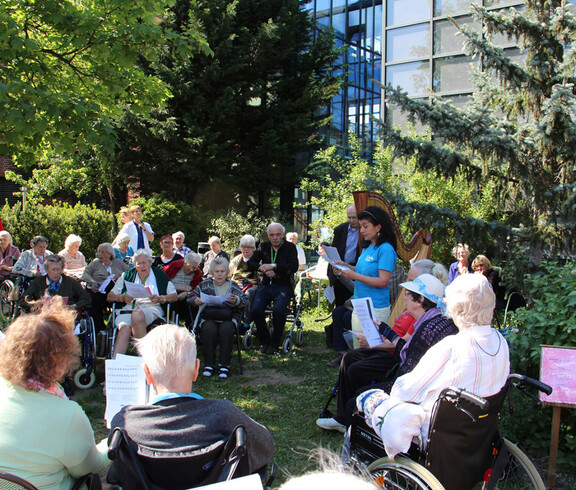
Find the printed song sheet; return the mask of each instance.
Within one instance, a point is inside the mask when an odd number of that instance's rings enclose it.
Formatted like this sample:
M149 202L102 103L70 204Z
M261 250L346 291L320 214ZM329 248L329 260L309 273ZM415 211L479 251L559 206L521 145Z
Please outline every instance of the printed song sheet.
M112 418L126 405L139 404L146 404L148 400L148 388L142 366L142 357L119 355L114 359L105 360L106 398L105 418L109 429Z
M363 331L370 348L373 348L384 343L383 342L374 321L376 317L371 297L366 298L352 299L354 310L358 318Z
M349 268L343 265L334 263L337 261L341 261L338 251L335 247L327 246L323 246L324 254L317 252L318 254L326 260L334 267L341 270L348 270Z
M207 305L210 305L219 306L224 304L229 295L222 295L216 296L212 295L208 295L202 292L200 294L200 300Z
M150 290L142 284L138 284L127 281L125 281L126 290L127 294L135 298L149 298L151 295Z

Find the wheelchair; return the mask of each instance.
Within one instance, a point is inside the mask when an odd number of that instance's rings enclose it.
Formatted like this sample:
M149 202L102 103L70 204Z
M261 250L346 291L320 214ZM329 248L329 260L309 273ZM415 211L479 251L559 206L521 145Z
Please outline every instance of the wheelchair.
M19 274L11 274L9 278L5 279L0 285L0 317L8 324L12 322L21 312L20 301L26 290L33 279Z
M513 412L512 390L518 389L538 402L538 398L527 391L529 387L550 395L552 388L536 380L516 374L511 374L502 390L497 394L485 399L456 388L447 388L443 390L436 403L432 412L429 432L424 449L413 443L408 453L391 458L386 457L383 443L379 436L365 424L362 416L355 414L350 435L350 463L360 470L367 470L380 488L391 489L436 490L495 489L533 489L544 490L545 486L539 473L528 457L513 443L501 437L498 430L498 423L501 409L507 397L510 401L510 411Z
M93 319L89 316L87 312L83 312L80 316L76 324L75 331L79 338L81 346L81 363L82 367L76 371L73 377L73 381L75 386L80 389L88 389L94 386L96 379L95 371L97 354L97 339L95 327Z

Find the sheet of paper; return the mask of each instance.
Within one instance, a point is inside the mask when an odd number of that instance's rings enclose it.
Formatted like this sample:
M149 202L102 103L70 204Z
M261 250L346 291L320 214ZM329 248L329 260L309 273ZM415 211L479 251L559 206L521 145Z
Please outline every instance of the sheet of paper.
M135 298L149 298L151 295L150 290L142 284L137 284L127 281L125 281L126 290L127 294Z
M200 300L207 305L214 305L216 306L223 305L226 301L229 295L219 295L221 296L208 295L202 292L200 294Z
M263 488L261 480L258 474L254 474L247 476L238 478L234 478L230 480L199 487L197 487L198 489L209 490L258 490Z
M373 320L377 318L376 317L371 297L366 298L352 299L353 306L367 341L371 349L384 343Z
M342 260L336 247L328 246L323 246L324 251L326 255L327 256L333 261L340 261Z
M321 254L321 253L317 251L317 254L321 256L323 258L331 265L335 268L342 270L348 270L349 268L345 266L340 264L336 264L335 262L330 256L325 253L326 254ZM333 247L323 246L324 249L326 253L326 249L332 249L337 250ZM339 256L336 250L336 255L339 257ZM338 257L336 260L340 260Z
M148 396L148 388L142 366L142 358L137 356L132 356L118 355L116 359L105 360L106 400L105 418L109 429L112 418L126 405L146 404Z
M325 296L331 304L334 303L335 299L334 289L333 286L329 286L324 290L324 294Z

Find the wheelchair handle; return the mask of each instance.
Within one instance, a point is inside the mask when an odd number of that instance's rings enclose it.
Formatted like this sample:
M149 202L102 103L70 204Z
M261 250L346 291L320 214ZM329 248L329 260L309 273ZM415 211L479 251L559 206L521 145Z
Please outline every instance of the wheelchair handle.
M111 460L115 460L118 454L122 437L121 431L115 430L112 435L109 445L108 454L108 458Z
M463 389L452 387L450 387L443 390L442 395L453 396L458 399L462 399L467 401L472 404L477 406L483 410L487 409L489 402L485 399L479 396L469 392Z
M546 384L534 379L523 375L517 374L510 374L508 379L513 382L515 380L519 381L523 387L531 387L536 389L548 395L552 394L553 388Z

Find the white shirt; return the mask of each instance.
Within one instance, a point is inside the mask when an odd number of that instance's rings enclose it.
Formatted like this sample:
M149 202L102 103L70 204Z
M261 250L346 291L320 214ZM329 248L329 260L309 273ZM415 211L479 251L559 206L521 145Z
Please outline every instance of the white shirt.
M138 248L138 236L137 227L134 221L132 220L122 227L121 231L127 233L130 237L130 241L129 245L135 253ZM151 252L148 238L144 230L143 233L144 248ZM153 234L154 233L150 225L146 222L141 221L142 223L147 230Z
M418 403L424 408L427 416L422 429L422 434L427 434L429 426L432 408L440 393L444 388L453 386L483 397L491 396L499 392L504 385L510 372L509 353L508 345L503 336L489 326L489 325L465 328L455 335L447 336L428 350L413 370L397 379L392 388L390 396L403 401Z

